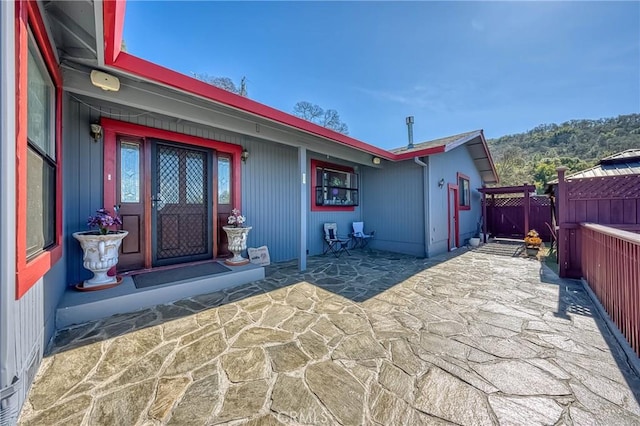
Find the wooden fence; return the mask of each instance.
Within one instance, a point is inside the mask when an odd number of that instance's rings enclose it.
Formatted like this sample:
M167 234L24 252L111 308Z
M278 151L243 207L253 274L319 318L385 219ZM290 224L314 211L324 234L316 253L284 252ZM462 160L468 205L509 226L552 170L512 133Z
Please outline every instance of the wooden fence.
M580 278L582 274L581 266L582 262L580 224L586 222L604 225L608 225L613 228L633 227L640 224L640 175L631 175L568 180L564 180L564 170L559 169L559 180L557 194L559 234L559 258L560 276L565 277Z
M551 233L549 228L546 224L552 225L551 201L547 196L533 196L529 198L529 229L524 230L525 202L525 198L521 196L517 197L507 197L487 198L487 227L489 232L492 236L512 238L523 238L529 230L534 229L538 231L544 241L551 241Z
M590 224L584 224L580 226L581 244L582 275L598 298L614 323L626 338L638 356L640 355L640 235L627 231L618 230L606 226Z
M584 278L616 325L627 339L635 352L640 356L640 234L640 175L631 175L565 180L565 168L558 168L559 181L557 195L559 231L558 252L561 277Z

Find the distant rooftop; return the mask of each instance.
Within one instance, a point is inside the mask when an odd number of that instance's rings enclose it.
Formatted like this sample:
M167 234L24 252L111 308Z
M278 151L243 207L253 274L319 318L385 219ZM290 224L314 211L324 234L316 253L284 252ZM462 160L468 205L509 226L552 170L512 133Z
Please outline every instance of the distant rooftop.
M604 158L596 166L567 176L567 178L576 179L610 176L615 176L640 174L640 149L629 149Z
M479 130L473 131L429 141L414 143L413 148L410 148L406 145L402 147L389 150L396 154L403 154L432 148L445 147L456 142L460 141L463 143L479 135L483 131Z

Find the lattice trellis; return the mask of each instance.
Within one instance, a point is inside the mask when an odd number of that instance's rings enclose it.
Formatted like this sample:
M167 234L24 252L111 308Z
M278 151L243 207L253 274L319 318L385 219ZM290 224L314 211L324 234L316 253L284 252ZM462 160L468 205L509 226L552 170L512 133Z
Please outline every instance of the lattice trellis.
M208 199L207 188L208 177L207 168L207 153L189 150L170 146L158 145L157 165L158 181L156 191L160 200L158 206L158 242L157 259L163 259L206 254L208 250L206 238L207 228L206 224Z
M487 207L524 207L524 197L509 197L507 198L495 198L492 200L491 198L487 198ZM550 206L550 199L545 196L534 196L529 198L531 207L536 206Z
M635 199L640 198L640 175L628 175L624 176L600 177L581 179L567 180L567 188L568 198L574 200L589 200L612 199Z

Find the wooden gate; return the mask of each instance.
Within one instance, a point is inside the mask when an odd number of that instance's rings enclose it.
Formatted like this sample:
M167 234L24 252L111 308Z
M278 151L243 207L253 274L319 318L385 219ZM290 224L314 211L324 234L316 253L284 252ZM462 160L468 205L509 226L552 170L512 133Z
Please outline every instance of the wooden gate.
M513 197L487 198L487 228L490 234L496 237L511 238L515 238L519 239L523 238L530 229L534 229L538 231L544 241L551 241L551 233L546 223L552 224L551 200L546 196L533 196L529 198L529 229L524 230L525 216L525 198L521 196L517 197Z

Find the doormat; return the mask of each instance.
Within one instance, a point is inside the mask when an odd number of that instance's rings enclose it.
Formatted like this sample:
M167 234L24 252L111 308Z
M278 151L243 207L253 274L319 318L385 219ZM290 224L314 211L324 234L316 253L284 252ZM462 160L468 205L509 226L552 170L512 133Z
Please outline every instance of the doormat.
M172 282L179 281L223 273L232 270L216 262L212 262L202 264L185 266L176 268L156 271L135 275L132 277L136 288L140 289L165 284Z

